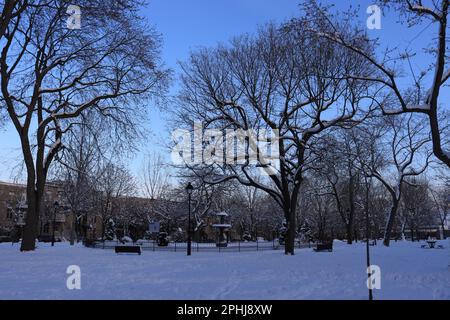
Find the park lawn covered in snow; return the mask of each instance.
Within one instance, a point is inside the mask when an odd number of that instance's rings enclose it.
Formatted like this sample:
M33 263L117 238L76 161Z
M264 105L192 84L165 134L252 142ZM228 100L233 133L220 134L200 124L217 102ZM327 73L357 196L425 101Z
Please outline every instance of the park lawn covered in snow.
M40 244L36 252L20 253L17 245L0 244L0 299L367 299L365 255L365 246L361 243L350 246L336 240L333 253L317 253L310 249L298 249L295 256L285 256L282 250L253 252L200 252L188 257L181 252L158 252L144 251L142 255L118 255L111 250L85 248L80 245L71 247L66 243L57 243L53 248L46 244ZM372 263L381 267L381 289L374 292L375 299L450 299L450 251L448 242L440 242L446 249L420 249L422 243L393 242L389 249L379 245L371 248ZM66 270L69 265L78 265L81 269L81 290L68 290L66 286Z

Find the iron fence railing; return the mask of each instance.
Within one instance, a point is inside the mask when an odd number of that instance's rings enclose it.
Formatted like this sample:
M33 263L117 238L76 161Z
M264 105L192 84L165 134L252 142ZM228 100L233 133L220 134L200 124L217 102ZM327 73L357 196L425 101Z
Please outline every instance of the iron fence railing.
M217 246L215 243L192 242L191 248L193 252L246 252L253 251L276 250L284 249L284 245L280 245L278 241L274 240L275 241L233 241L228 243L226 247ZM88 247L102 249L113 249L117 246L124 245L139 245L143 251L157 251L186 252L187 248L187 242L179 242L171 241L165 246L159 246L156 240L147 240L143 241L141 240L134 243L123 243L119 241L86 241L85 244ZM307 243L296 242L295 247L300 249L303 248L310 248L314 245L311 242Z

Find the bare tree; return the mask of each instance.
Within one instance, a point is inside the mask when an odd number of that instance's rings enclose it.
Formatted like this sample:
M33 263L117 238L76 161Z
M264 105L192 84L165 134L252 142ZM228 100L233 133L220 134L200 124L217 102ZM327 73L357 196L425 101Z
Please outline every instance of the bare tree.
M347 244L352 244L354 236L354 226L357 210L356 206L359 189L361 182L362 172L357 160L358 158L354 151L355 149L354 141L351 137L351 131L343 130L337 130L330 132L320 152L321 154L314 166L317 173L325 178L331 188L329 192L334 198L337 211L346 229Z
M414 241L415 239L419 240L419 227L432 225L435 221L435 216L433 212L433 208L429 190L429 182L422 177L411 177L404 182L400 214L404 220L404 225L408 225L411 233L411 240ZM402 230L404 233L404 226Z
M72 220L70 241L73 246L76 235L78 239L83 235L81 223L88 213L93 211L93 195L96 191L96 179L98 178L101 164L111 158L111 153L120 147L108 137L108 130L105 130L102 120L95 116L90 116L88 112L85 116L81 117L79 125L73 128L66 135L64 146L56 159L57 162L50 173L50 179L54 180L63 187L64 197L71 209L72 215Z
M26 8L10 20L3 35L0 59L1 102L6 105L7 113L19 136L27 174L27 193L28 209L23 241L21 247L22 251L34 250L38 223L39 212L49 169L63 147L66 134L78 125L80 117L88 111L96 114L110 124L112 139L122 139L139 134L139 125L144 109L142 102L148 98L157 94L164 86L168 73L160 68L158 59L159 37L150 27L144 26L138 14L141 2L137 0L104 2L84 0L76 2L82 10L81 30L67 27L67 11L69 3L63 0L53 0L37 7L26 1L21 2Z
M302 204L304 225L311 229L310 237L317 239L320 241L328 241L334 237L337 230L337 222L339 218L334 219L335 205L334 199L329 190L329 186L327 180L320 176L315 174L310 174L305 181L307 181L304 185L303 199Z
M120 200L124 198L133 196L136 191L136 185L133 177L125 167L108 162L101 166L98 176L95 177L95 188L96 192L92 194L96 212L101 219L102 223L102 239L104 239L105 231L105 227L108 221L116 215L122 212L121 216L123 216L123 206L126 202Z
M0 41L6 33L8 36L8 27L12 20L16 18L23 13L24 10L29 6L42 6L46 4L39 4L39 1L15 0L5 0L0 2L1 9L0 16ZM45 1L40 1L43 2Z
M170 174L162 160L161 156L159 155L147 155L144 160L142 167L142 177L145 196L151 199L164 199L166 195L169 190L170 183L169 182Z
M7 30L8 32L8 26L11 22L14 19L24 11L28 4L28 1L10 0L3 0L5 1L0 1L0 5L1 9L0 14L0 40L2 40L5 34L8 35ZM0 106L0 124L3 123L4 117L4 109L5 107L3 103Z
M72 221L70 237L70 244L74 244L75 236L78 232L77 238L79 238L81 232L80 223L83 217L92 207L92 193L96 191L93 187L92 179L95 168L95 162L100 161L97 149L91 140L93 136L88 134L86 128L82 126L77 129L72 130L68 135L65 146L65 153L64 166L60 167L59 176L63 185L64 197L70 206L72 214Z
M375 123L373 128L366 131L367 127L363 130L359 130L354 136L357 146L356 151L358 155L361 166L366 172L366 176L377 179L387 190L391 199L391 208L386 220L386 224L384 234L384 245L389 247L391 234L400 204L403 188L407 178L420 175L428 168L432 154L427 148L430 138L426 131L426 127L421 119L417 119L413 114L407 114L394 117L383 118L381 123ZM382 148L384 144L387 148Z
M195 221L193 228L200 238L202 237L204 228L208 226L207 221L208 215L213 212L228 211L229 207L229 200L232 195L232 182L228 182L219 184L210 183L208 182L216 176L208 170L204 170L189 168L183 168L179 173L182 188L179 190L180 198L186 201L184 186L187 186L188 181L192 183L194 189L191 197L192 201L191 208L193 217Z
M434 206L434 210L436 210L443 235L444 239L446 238L445 231L445 223L450 213L450 185L444 185L442 186L429 186L429 189Z
M383 113L387 115L396 115L406 113L422 114L427 117L432 138L434 155L450 168L450 152L448 148L448 115L442 105L442 92L450 76L449 58L447 53L449 1L445 0L427 1L427 4L421 0L379 0L378 4L384 8L393 7L399 14L400 18L405 18L407 28L419 27L423 29L426 25L436 26L435 33L430 36L430 43L421 43L417 36L403 48L387 48L381 58L359 44L364 43L372 43L376 47L380 45L375 41L370 41L363 30L348 23L354 20L355 16L354 12L333 14L326 8L318 5L316 1L309 1L306 7L306 14L311 23L307 26L303 25L303 31L310 31L345 47L362 57L376 69L369 77L356 73L348 73L348 77L380 84L388 90L383 92L395 102L395 106L380 104ZM422 61L434 60L430 65L423 65L421 69L412 67L414 57L419 56L419 50L421 54L426 54L428 58ZM419 92L419 100L409 98L412 92ZM422 48L415 51L411 49L413 42ZM347 29L340 28L341 24L347 24ZM409 83L405 89L404 82ZM294 27L299 25L294 22ZM415 64L421 63L415 60Z
M309 151L315 137L331 127L349 124L358 113L360 103L367 95L368 89L355 80L343 79L343 75L354 72L363 73L368 71L358 56L339 46L315 36L309 37L300 32L287 32L271 25L259 32L256 37L245 36L234 39L229 47L221 46L215 49L205 49L191 55L189 62L183 64L182 89L179 96L179 105L176 126L192 127L194 122L203 122L206 128L212 128L224 131L228 129L259 132L263 130L278 130L280 137L276 143L279 153L279 169L271 168L265 156L249 162L249 153L261 154L256 139L246 138L244 163L234 160L222 165L220 159L212 171L217 172L217 176L207 182L214 184L235 180L246 186L257 188L265 192L282 208L287 224L286 254L294 254L294 244L296 229L296 208L305 165L310 161ZM258 180L260 169L265 172L266 178Z
M253 239L256 239L257 235L258 225L258 221L262 212L260 210L261 190L257 188L253 187L246 186L242 186L238 189L241 196L241 200L245 206L246 211L248 212L249 222L250 222L249 227L251 234Z

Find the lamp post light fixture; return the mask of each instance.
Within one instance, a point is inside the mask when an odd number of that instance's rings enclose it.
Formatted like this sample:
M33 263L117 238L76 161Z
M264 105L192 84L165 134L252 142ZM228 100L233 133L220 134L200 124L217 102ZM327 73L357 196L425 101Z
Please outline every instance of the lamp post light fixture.
M53 248L55 241L55 231L56 219L56 215L59 205L59 204L56 200L53 205L54 207L53 217L52 230L52 240L51 245Z
M188 195L188 234L187 251L187 255L190 256L191 254L191 196L193 189L193 187L190 181L186 187L186 191Z

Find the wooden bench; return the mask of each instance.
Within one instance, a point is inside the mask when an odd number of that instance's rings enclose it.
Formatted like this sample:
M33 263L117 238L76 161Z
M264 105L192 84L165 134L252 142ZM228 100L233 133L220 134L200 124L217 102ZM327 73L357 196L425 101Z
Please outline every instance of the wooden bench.
M115 253L136 253L140 255L141 255L141 247L139 246L115 246Z
M329 251L327 252L332 252L333 243L332 242L329 242L325 243L318 243L315 248L314 251L318 252Z

